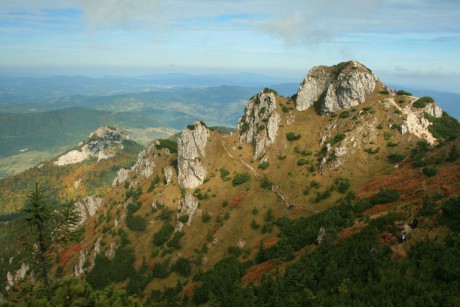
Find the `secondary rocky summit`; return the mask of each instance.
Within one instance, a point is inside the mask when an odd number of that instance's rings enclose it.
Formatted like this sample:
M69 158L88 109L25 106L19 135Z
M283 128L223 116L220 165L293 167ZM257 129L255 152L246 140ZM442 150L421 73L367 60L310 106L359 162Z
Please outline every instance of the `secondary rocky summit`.
M129 135L126 131L112 127L101 127L90 133L89 138L86 142L80 144L78 148L70 151L58 157L54 164L58 166L65 166L63 165L78 163L83 161L90 157L95 158L99 161L113 157L123 141L129 139Z
M350 61L338 64L331 67L325 66L317 66L311 69L303 81L297 93L296 106L297 110L302 111L312 106L316 102L321 100L319 109L322 115L333 113L340 109L344 109L351 108L365 102L365 96L375 90L377 79L370 70L363 65L355 61Z

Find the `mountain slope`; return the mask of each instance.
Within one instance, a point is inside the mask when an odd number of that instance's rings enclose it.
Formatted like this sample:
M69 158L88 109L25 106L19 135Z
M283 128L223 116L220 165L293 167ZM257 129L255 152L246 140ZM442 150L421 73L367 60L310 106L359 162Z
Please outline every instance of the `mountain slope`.
M454 207L460 192L458 143L459 123L450 120L432 100L393 93L362 64L352 61L331 67L317 66L306 76L295 96L286 98L267 88L250 99L234 133L227 136L208 128L204 122L196 122L185 129L177 142L155 141L139 155L137 162L129 169L120 171L113 188L102 200L99 211L84 223L85 237L80 243L59 249L54 269L82 277L95 289L103 289L115 280L130 294L137 295L150 303L214 304L219 305L265 304L300 305L307 301L320 305L374 303L383 296L367 297L359 293L376 293L389 283L386 279L404 272L408 282L426 287L433 282L416 278L412 270L391 271L392 259L399 258L407 266L417 265L418 258L409 252L419 253L437 234L445 244L439 249L451 252L459 249L458 235L452 225L455 215L447 216L442 209ZM447 303L456 301L458 295L448 287L448 280L441 280L438 289ZM415 217L421 225L409 234L409 226ZM407 231L408 240L399 243L401 231ZM454 268L455 257L447 262L446 269ZM432 292L426 291L421 297L432 298ZM406 295L412 287L401 287ZM388 302L401 302L399 297Z

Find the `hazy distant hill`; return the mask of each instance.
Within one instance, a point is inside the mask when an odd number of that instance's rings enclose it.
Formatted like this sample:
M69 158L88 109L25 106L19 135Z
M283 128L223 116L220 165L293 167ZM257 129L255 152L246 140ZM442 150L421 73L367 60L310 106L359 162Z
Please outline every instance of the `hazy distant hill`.
M152 110L148 113L135 113L131 112L117 113L113 113L81 107L74 107L65 109L44 112L21 114L8 114L0 113L0 156L6 156L11 155L25 149L30 150L49 150L54 147L71 146L86 138L89 132L100 126L112 125L119 126L126 128L137 128L158 127L165 126L179 129L184 126L187 122L194 121L194 117L178 111L166 110Z

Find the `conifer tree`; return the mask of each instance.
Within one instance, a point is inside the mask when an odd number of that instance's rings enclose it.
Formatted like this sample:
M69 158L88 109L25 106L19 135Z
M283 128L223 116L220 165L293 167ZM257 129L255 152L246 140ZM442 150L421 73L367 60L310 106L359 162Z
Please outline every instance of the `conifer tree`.
M25 242L26 246L31 247L33 259L39 271L38 275L47 288L49 284L48 274L49 266L48 259L57 245L71 241L74 237L74 230L78 224L79 218L76 208L72 203L65 205L60 205L52 202L51 195L47 189L42 187L37 182L35 188L30 195L27 196L27 200L22 210L24 214L23 220L30 230L24 233Z

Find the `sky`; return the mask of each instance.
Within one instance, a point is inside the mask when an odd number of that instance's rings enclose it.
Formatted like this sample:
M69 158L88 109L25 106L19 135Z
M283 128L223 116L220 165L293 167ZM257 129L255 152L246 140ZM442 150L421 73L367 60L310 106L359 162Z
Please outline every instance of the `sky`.
M0 74L9 76L70 75L103 76L112 75L138 75L182 72L199 74L253 72L301 80L312 67L318 65L333 65L343 61L356 60L368 66L383 82L418 88L426 88L460 93L460 0L454 0L270 0L29 0L0 0Z

